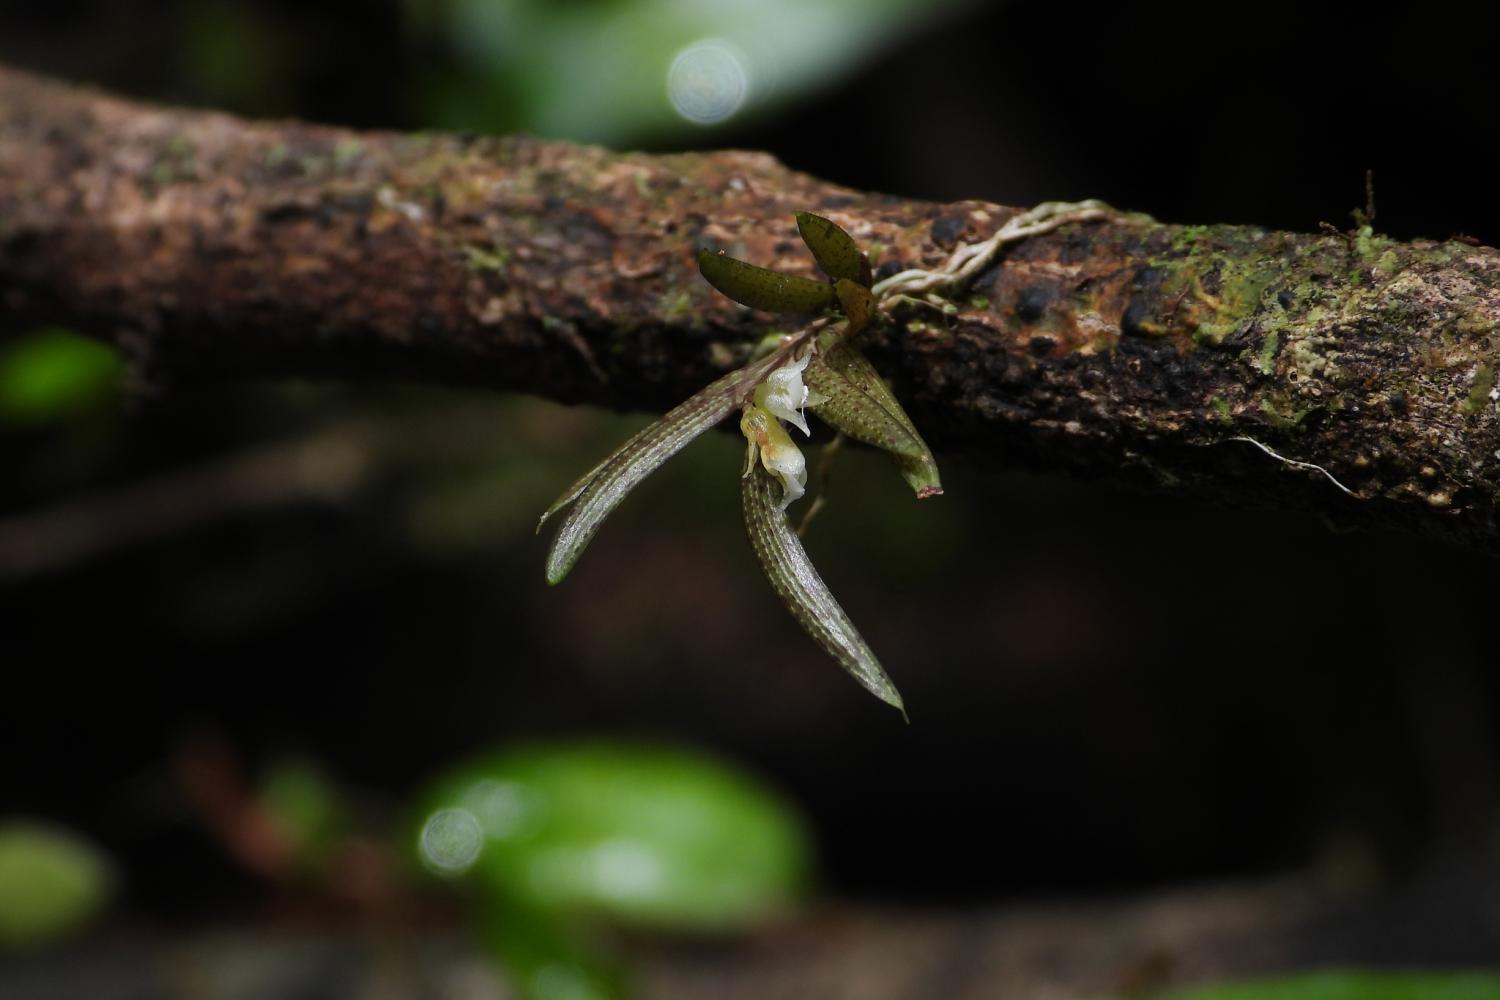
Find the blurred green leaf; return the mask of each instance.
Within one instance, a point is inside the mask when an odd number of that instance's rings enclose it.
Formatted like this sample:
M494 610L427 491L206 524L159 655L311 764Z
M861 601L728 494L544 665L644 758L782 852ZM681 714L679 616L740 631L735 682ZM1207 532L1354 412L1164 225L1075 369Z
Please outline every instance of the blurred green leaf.
M405 0L408 23L418 33L447 43L460 73L433 81L427 108L437 126L502 131L522 129L550 137L618 144L728 120L736 113L772 106L844 76L877 51L941 12L959 7L963 0L770 0L733 4L685 4L671 0L598 0L562 4L549 0Z
M292 840L298 865L305 870L317 870L327 862L332 849L347 826L345 808L337 789L317 766L309 761L291 759L277 762L266 773L259 792L259 802Z
M1171 995L1173 1000L1500 1000L1500 975L1440 973L1393 973L1354 971L1330 971L1275 980L1215 986Z
M628 995L625 970L591 940L557 914L539 911L504 895L492 894L481 904L479 925L480 937L488 951L500 959L523 996L533 1000L605 1000Z
M101 910L109 896L113 879L111 866L99 850L75 834L60 827L32 820L9 820L0 825L0 948L18 950L39 947L63 938L81 928Z
M457 769L438 782L426 798L417 852L430 871L469 882L481 890L541 912L602 916L633 924L695 930L742 926L783 910L795 900L806 879L810 852L802 824L782 800L742 773L698 755L674 750L607 744L525 748L498 754Z
M62 329L50 328L32 333L0 346L0 424L33 425L55 422L89 408L117 392L123 369L121 359L114 351L102 344Z

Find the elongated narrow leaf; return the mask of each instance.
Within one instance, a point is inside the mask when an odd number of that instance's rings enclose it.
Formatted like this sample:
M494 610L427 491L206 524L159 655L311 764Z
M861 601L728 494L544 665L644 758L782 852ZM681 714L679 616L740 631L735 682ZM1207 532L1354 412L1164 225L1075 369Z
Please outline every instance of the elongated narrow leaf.
M777 313L813 313L832 306L836 300L833 285L803 277L786 274L753 265L720 252L715 253L705 249L699 252L698 262L701 273L715 288L733 300L749 307Z
M773 478L757 462L742 479L742 495L747 531L753 547L774 590L806 632L869 692L905 713L902 698L881 665L816 571L779 505L781 489Z
M542 515L537 531L552 516L571 503L575 504L560 526L546 561L546 579L554 585L566 576L603 521L636 485L678 451L730 414L765 375L786 360L792 342L763 359L719 379L635 435L572 486Z
M826 423L848 436L891 453L903 478L920 499L942 494L939 472L930 450L884 381L858 349L843 341L836 341L814 356L802 375L808 389L824 398L813 409Z
M849 234L831 220L809 212L798 212L796 217L799 233L820 267L833 280L843 279L859 282L862 274L862 254Z

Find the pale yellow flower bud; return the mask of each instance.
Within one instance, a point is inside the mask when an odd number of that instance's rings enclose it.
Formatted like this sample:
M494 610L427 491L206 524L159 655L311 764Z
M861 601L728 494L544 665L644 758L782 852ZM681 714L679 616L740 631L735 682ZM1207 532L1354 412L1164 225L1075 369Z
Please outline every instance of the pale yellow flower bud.
M805 458L777 418L767 409L753 403L745 405L740 427L752 447L747 462L747 473L753 466L757 451L764 468L781 483L783 492L779 507L782 511L804 494L807 472Z

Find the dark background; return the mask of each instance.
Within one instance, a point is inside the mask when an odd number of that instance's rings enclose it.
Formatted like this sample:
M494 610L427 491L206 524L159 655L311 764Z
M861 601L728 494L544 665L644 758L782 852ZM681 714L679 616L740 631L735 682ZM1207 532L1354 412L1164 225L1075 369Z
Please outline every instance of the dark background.
M799 633L761 581L738 524L735 443L711 436L652 480L612 519L565 587L544 586L534 513L640 420L419 386L160 385L61 426L0 429L0 516L16 517L358 418L437 445L384 459L350 492L251 508L19 578L0 578L4 810L53 816L93 833L124 862L130 909L169 918L238 906L263 894L184 813L167 761L193 734L216 733L253 767L287 750L306 753L392 811L427 774L475 748L542 735L625 733L692 743L741 760L787 791L812 819L831 893L910 904L1075 895L1310 868L1376 886L1455 858L1493 858L1500 839L1500 706L1493 561L1416 538L1339 531L1334 491L1328 520L1202 506L942 456L947 496L916 508L877 456L849 456L809 550L906 695L911 726L863 694ZM1461 233L1500 243L1492 32L1451 6L1121 4L1110 8L1021 2L970 8L909 31L837 84L729 127L640 139L649 148L744 146L847 185L935 199L984 198L1008 204L1095 197L1175 223L1239 222L1299 230L1348 225L1374 170L1378 230L1403 238ZM0 8L0 60L155 99L372 127L504 126L435 115L422 99L434 79L463 82L443 44L408 31L397 5L367 2L135 4L61 0ZM245 23L269 38L239 73L199 45Z

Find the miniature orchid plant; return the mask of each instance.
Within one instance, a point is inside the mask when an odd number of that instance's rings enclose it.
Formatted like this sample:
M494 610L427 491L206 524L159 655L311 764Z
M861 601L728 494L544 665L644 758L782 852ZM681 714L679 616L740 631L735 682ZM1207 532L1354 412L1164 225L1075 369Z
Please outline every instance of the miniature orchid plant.
M751 543L771 585L807 633L872 694L904 712L903 701L888 675L813 567L787 517L787 508L806 493L807 462L787 428L811 435L804 413L809 409L841 435L888 452L918 499L942 493L938 470L929 448L884 381L856 345L856 339L883 304L960 285L989 263L1003 244L1064 224L1103 217L1109 209L1092 202L1075 205L1051 203L1015 216L985 242L963 246L938 270L904 270L874 285L869 262L846 231L824 217L805 212L795 215L800 234L828 281L775 272L708 249L698 252L699 271L712 286L741 305L770 312L824 315L791 335L779 338L758 358L714 382L643 430L578 480L542 515L539 526L568 507L545 564L548 583L556 584L566 576L602 522L632 488L684 446L738 409L748 451L741 479L744 516Z

